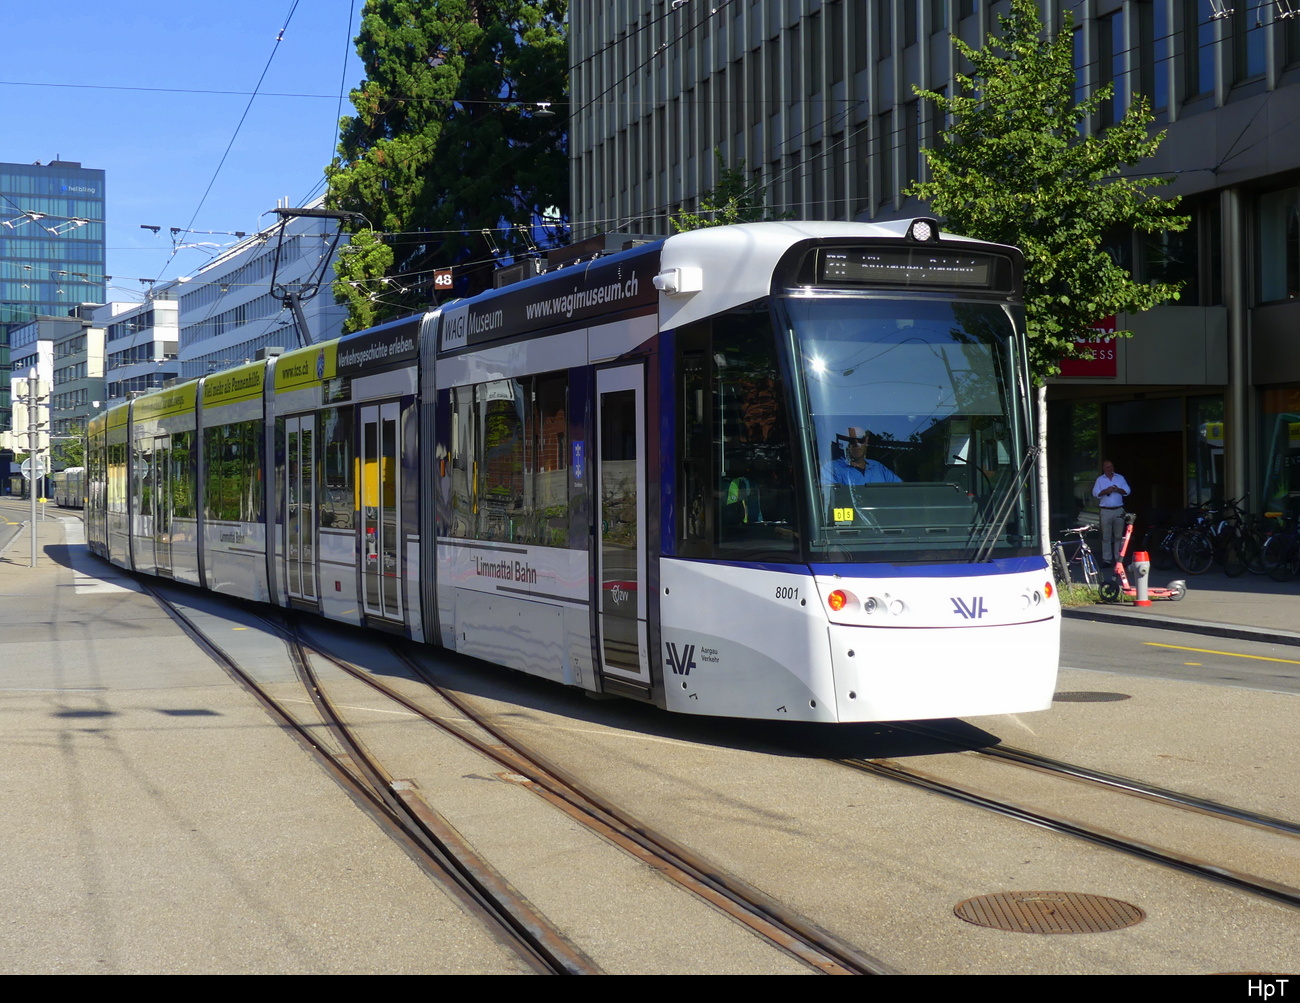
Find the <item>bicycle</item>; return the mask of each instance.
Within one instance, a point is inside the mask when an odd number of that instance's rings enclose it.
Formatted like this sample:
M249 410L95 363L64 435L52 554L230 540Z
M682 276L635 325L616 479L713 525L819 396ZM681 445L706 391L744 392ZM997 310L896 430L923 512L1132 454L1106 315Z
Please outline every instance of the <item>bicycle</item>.
M1062 531L1062 539L1052 542L1053 565L1059 584L1067 587L1075 583L1070 568L1075 567L1081 584L1094 585L1098 584L1100 577L1094 556L1084 537L1088 533L1093 531L1095 527L1079 526ZM1066 549L1068 545L1074 547L1073 556L1067 556ZM1076 536L1076 540L1066 540L1067 536Z

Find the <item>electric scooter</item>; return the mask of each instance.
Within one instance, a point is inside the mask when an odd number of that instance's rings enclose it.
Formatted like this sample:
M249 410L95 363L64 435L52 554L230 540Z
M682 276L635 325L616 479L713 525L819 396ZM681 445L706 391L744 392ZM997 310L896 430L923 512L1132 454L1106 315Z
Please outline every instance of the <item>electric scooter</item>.
M1113 571L1114 577L1099 584L1099 595L1103 602L1120 602L1123 595L1135 600L1138 590L1129 583L1123 561L1128 549L1136 517L1133 513L1127 513L1125 517L1126 528L1123 539ZM1186 581L1181 579L1173 581L1167 588L1147 587L1147 599L1163 599L1173 601L1181 600L1187 591Z

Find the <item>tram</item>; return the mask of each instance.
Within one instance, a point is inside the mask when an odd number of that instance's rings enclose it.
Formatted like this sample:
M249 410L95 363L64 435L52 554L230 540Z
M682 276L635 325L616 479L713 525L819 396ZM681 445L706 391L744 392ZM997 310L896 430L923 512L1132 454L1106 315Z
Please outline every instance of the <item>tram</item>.
M1058 663L1060 610L1039 536L1018 250L942 234L933 219L879 224L772 222L702 229L608 253L327 343L312 345L140 397L101 414L90 425L87 524L91 549L119 566L408 637L590 691L638 699L681 713L820 722L916 719L1029 711L1050 706Z

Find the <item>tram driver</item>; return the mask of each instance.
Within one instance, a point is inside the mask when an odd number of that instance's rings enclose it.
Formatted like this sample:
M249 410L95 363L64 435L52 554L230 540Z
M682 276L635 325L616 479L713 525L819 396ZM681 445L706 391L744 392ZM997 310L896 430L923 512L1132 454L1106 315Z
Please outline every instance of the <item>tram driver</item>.
M835 439L846 443L844 455L823 463L821 470L821 480L824 485L840 485L853 486L878 483L901 483L901 478L887 467L877 461L866 458L866 451L870 441L870 432L863 427L849 426L847 435L837 435Z

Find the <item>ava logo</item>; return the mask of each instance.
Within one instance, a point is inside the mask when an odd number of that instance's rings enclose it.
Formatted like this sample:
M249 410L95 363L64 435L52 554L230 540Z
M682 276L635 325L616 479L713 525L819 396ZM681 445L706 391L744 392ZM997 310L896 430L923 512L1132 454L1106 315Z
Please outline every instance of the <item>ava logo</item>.
M695 645L685 645L679 650L673 642L666 642L668 660L674 674L686 676L697 666L694 660Z
M325 351L322 347L318 355L316 367L316 378L319 379L323 378L325 370Z
M966 619L974 619L981 618L988 612L984 604L984 597L977 596L972 598L968 604L965 600L955 597L950 597L954 608L954 612Z

